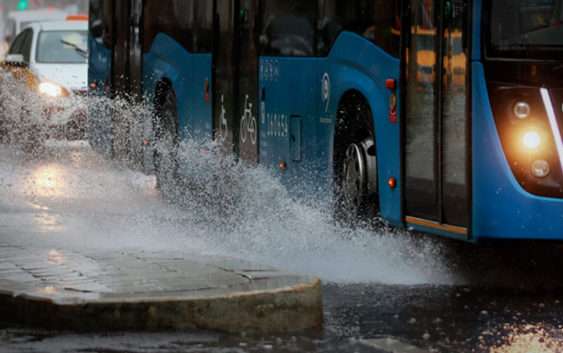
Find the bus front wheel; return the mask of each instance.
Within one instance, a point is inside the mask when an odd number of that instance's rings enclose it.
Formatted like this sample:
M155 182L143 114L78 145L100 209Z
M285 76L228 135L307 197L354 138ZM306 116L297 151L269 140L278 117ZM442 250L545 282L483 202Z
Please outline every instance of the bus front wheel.
M371 111L364 99L360 95L355 94L344 99L339 110L335 142L335 168L334 172L335 178L335 214L336 220L347 225L354 225L362 221L370 222L375 219L379 210L377 190L377 162L374 133Z

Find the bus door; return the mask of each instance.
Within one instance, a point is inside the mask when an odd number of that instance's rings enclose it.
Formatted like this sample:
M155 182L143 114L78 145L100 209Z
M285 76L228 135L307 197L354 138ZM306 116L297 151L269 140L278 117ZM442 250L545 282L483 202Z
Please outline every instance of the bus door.
M238 90L239 143L239 151L241 159L254 163L258 163L258 135L258 65L258 53L257 36L258 28L257 24L258 0L240 0L239 18L238 22L239 48L238 67L239 67Z
M410 31L403 31L410 34L404 49L405 68L404 79L406 92L405 107L406 115L404 141L405 175L405 209L407 223L457 234L466 237L468 233L470 210L469 125L469 88L467 37L468 11L467 0L409 0Z
M143 25L142 21L143 5L143 0L130 0L130 17L129 40L129 92L134 99L138 101L142 98L142 57L143 53L142 48L142 37Z
M142 100L143 91L142 84L142 58L143 54L142 41L143 25L142 21L143 5L143 0L130 0L130 10L128 50L129 50L128 62L127 81L126 83L128 98L132 104L139 104ZM129 160L139 164L143 159L143 141L145 137L144 130L152 120L137 111L128 109L128 117L131 121L129 132L129 149L128 154Z
M123 93L128 93L129 89L128 85L129 61L129 32L130 25L129 21L131 0L114 1L115 20L114 27L114 37L115 39L113 51L112 72L111 82L113 94L113 98L119 98L124 96ZM120 159L125 159L128 155L128 124L120 109L114 109L112 114L113 136L113 157Z
M236 55L238 46L234 39L238 38L235 34L235 0L215 0L214 32L215 34L214 43L213 68L214 136L216 141L220 142L226 152L236 152L236 143L238 140L238 129L235 128L238 124L236 105L237 98L235 81L237 76Z
M90 0L89 33L89 63L88 68L89 94L92 97L102 97L109 93L111 86L111 79L114 36L114 0ZM109 106L101 101L97 101L94 105L90 103L88 108L89 114L88 122L89 128L89 141L93 149L102 154L109 157L112 153L112 126L111 115L109 112Z

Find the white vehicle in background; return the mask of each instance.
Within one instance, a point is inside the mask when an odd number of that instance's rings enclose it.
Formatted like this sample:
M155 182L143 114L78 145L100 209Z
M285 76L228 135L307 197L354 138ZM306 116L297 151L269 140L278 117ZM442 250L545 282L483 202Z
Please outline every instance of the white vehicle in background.
M64 21L68 14L64 11L55 9L43 9L40 10L12 11L8 13L5 29L5 35L9 43L24 29L35 22L58 21Z
M46 138L83 139L86 120L86 106L82 98L87 96L87 49L88 27L87 21L33 22L15 38L6 57L3 66L12 72L13 76L26 86L27 92L37 98L24 102L23 113L14 121L14 114L0 114L0 125L4 126L4 131L13 134L25 127L25 133L32 136L35 141L39 142Z

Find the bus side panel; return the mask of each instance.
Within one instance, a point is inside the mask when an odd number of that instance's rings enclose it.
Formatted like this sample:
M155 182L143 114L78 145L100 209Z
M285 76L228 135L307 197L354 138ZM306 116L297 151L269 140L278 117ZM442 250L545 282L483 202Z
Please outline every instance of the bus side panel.
M190 137L199 140L210 141L213 137L212 99L212 94L213 90L212 83L212 54L191 54L191 64L193 72L192 81L188 83L191 100L188 109L188 118L186 132L190 135L183 138Z
M146 97L153 97L159 82L167 80L171 83L177 98L179 121L179 127L182 138L195 137L202 139L211 139L212 135L211 105L210 100L205 94L205 83L210 84L211 70L211 54L190 54L183 47L170 37L164 34L158 34L155 38L150 51L144 55L144 93ZM211 92L211 86L208 91Z
M483 238L563 240L563 199L539 197L527 192L519 185L512 172L504 153L491 109L483 66L480 62L474 62L472 66L473 78L473 179L473 233L476 239Z
M329 73L332 89L330 105L331 116L333 120L332 127L334 131L334 121L340 100L345 93L350 90L360 91L367 99L372 112L376 134L377 162L379 176L378 184L380 198L381 216L395 225L402 225L401 181L400 124L389 122L389 103L391 92L386 89L385 80L392 78L399 82L400 60L391 56L365 39L353 33L344 32L339 37L328 58L330 65ZM397 188L392 191L386 182L392 177L397 180ZM332 147L334 136L333 131L330 138Z
M261 57L260 62L259 75L260 101L260 160L263 165L280 170L280 163L285 163L287 168L283 173L283 182L292 193L320 196L322 198L326 187L327 173L326 156L319 152L319 145L328 146L327 142L318 143L317 132L319 122L318 115L318 104L321 93L321 77L319 69L324 65L324 59L316 58L282 57Z
M111 77L112 67L112 50L104 46L101 40L93 38L91 34L89 37L89 52L88 79L90 101L88 105L88 137L90 144L95 151L109 158L112 152L112 118L109 102L109 97Z

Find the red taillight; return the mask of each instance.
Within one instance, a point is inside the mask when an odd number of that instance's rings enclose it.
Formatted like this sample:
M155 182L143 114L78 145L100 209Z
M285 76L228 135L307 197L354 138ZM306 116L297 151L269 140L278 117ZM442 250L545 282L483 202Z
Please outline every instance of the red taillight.
M391 78L392 79L387 79L385 83L387 89L391 91L391 94L389 102L389 121L394 124L397 123L398 119L397 108L397 103L396 80Z

